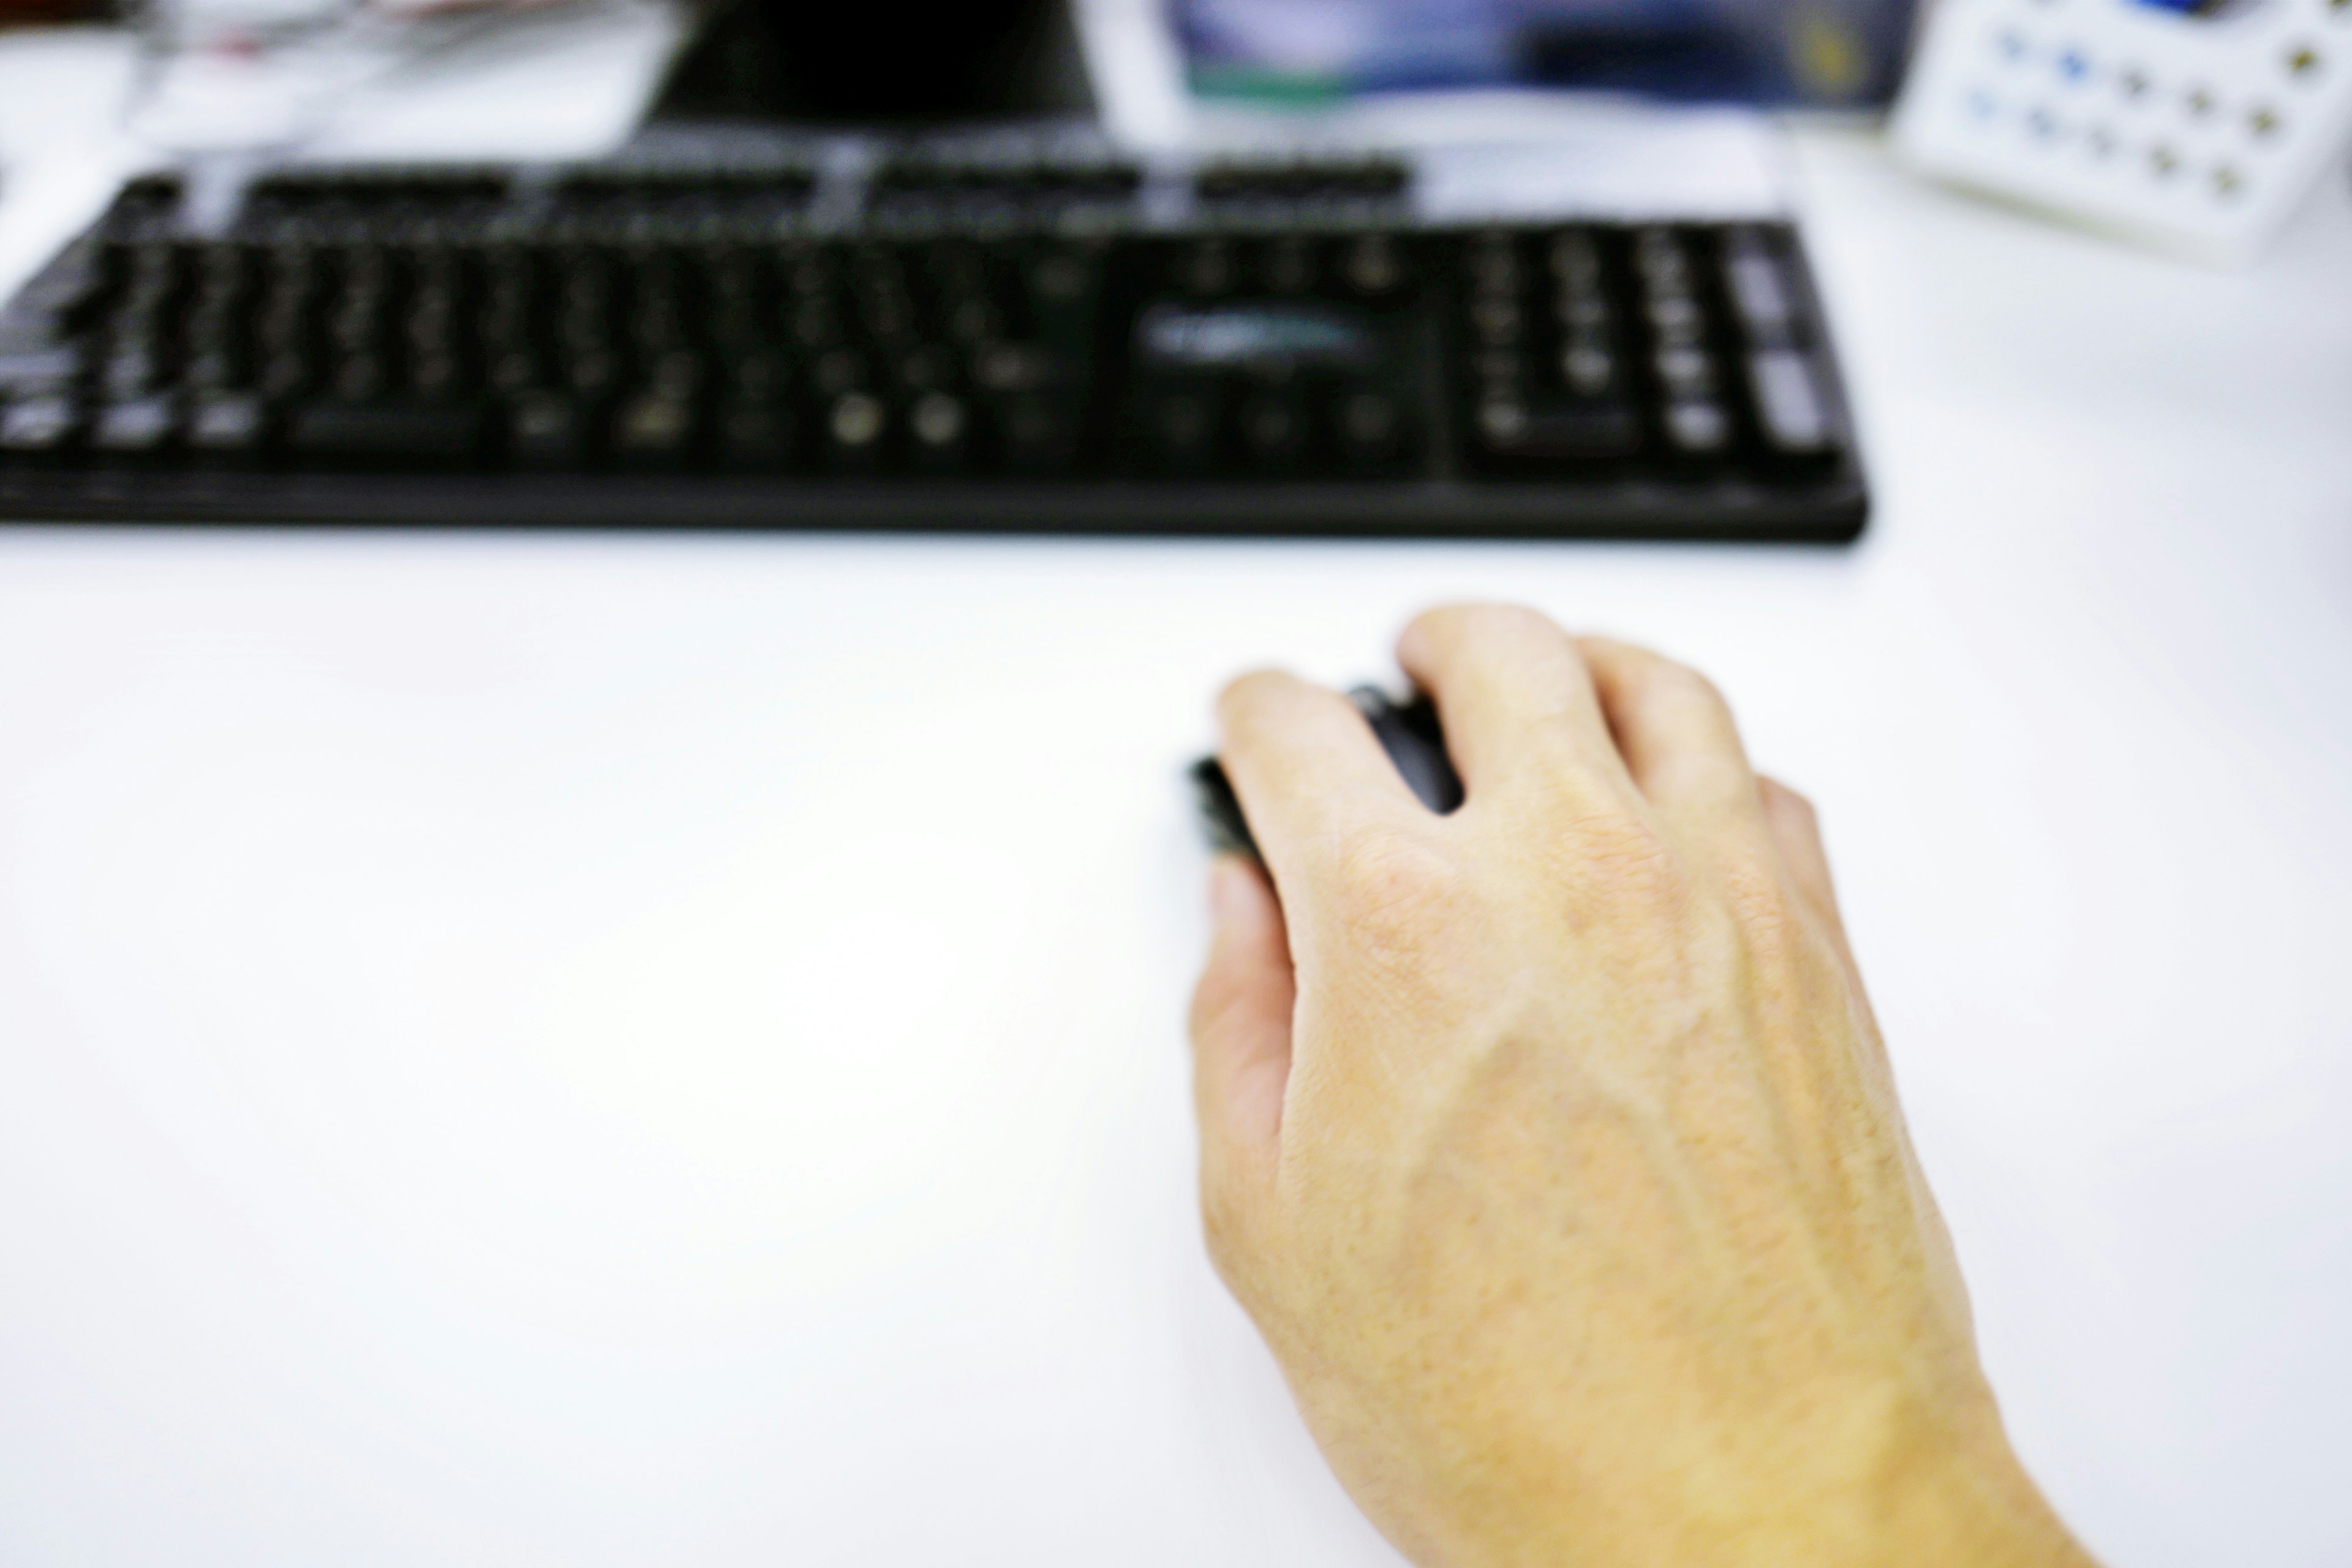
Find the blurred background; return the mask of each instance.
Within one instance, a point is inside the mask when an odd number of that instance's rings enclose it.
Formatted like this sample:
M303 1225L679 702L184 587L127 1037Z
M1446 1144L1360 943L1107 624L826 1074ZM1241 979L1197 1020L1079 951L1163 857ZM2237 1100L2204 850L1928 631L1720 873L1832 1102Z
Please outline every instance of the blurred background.
M1915 16L1909 0L1790 4L1718 0L1181 0L1181 19L1193 86L1205 92L1313 96L1353 89L1503 82L1643 92L1669 98L1837 106L1884 105L1899 81Z

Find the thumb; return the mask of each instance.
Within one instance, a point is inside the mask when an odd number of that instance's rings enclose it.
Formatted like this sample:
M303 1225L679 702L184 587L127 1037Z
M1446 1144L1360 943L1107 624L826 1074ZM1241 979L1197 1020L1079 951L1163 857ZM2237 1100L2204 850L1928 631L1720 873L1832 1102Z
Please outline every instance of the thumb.
M1845 935L1815 809L1805 796L1770 776L1758 776L1759 796L1770 834L1798 891L1838 943L1844 946Z
M1234 1205L1250 1205L1256 1191L1271 1177L1291 1056L1291 1024L1296 985L1282 912L1265 873L1254 861L1231 854L1217 857L1211 868L1210 900L1215 930L1209 955L1194 995L1190 1023L1194 1053L1196 1110L1201 1131L1202 1194L1213 1233L1220 1228L1219 1215L1238 1218Z

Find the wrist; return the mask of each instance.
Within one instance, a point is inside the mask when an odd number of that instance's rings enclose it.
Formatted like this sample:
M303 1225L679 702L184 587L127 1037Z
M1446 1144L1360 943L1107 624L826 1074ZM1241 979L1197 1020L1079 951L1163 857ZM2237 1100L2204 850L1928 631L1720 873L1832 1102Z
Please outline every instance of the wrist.
M1564 1490L1488 1511L1465 1549L1414 1553L1444 1568L2094 1568L2011 1450L1989 1392L1933 1408L1911 1395L1834 1400L1811 1421L1790 1424L1767 1450L1733 1454L1718 1450L1677 1468L1674 1480L1610 1487L1611 1500Z
M1749 1542L1727 1542L1718 1560L1742 1568L1804 1564L1808 1568L1881 1568L1893 1562L1913 1568L2095 1568L2013 1453L1989 1391L1939 1409L1937 1419L1925 1419L1914 1399L1887 1402L1898 1414L1858 1424L1874 1430L1819 1489L1786 1488L1778 1503L1760 1514Z

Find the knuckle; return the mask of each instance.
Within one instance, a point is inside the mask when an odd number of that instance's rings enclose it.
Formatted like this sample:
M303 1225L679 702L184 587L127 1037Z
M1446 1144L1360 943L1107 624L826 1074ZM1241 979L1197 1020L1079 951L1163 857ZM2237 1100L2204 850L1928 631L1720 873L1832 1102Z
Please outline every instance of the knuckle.
M1817 826L1819 818L1818 809L1811 797L1774 778L1765 777L1760 780L1767 804L1772 809L1807 826Z
M1572 638L1579 655L1590 667L1620 681L1645 673L1650 668L1663 661L1663 656L1646 647L1605 635L1583 634Z
M1674 905L1683 898L1685 878L1671 842L1655 826L1636 813L1609 808L1581 816L1554 840L1555 856L1566 864L1560 869L1569 886L1581 886L1594 898L1612 907L1652 909Z
M1676 859L1664 837L1639 820L1620 817L1588 834L1585 846L1588 861L1599 869L1603 883L1620 895L1647 903L1667 902L1680 890L1682 879Z
M1642 675L1640 697L1643 702L1664 708L1701 711L1728 719L1729 703L1712 679L1695 668L1654 655Z
M1339 930L1347 950L1378 988L1417 993L1443 987L1457 968L1454 958L1477 924L1475 888L1465 868L1440 845L1399 831L1360 837L1344 850L1333 874Z
M1436 844L1401 831L1387 829L1356 835L1339 847L1332 879L1345 907L1358 921L1415 926L1443 915L1461 887L1461 876L1454 859Z
M1723 898L1751 947L1769 952L1783 952L1800 943L1810 930L1805 911L1782 877L1762 858L1741 857L1726 861L1719 869Z

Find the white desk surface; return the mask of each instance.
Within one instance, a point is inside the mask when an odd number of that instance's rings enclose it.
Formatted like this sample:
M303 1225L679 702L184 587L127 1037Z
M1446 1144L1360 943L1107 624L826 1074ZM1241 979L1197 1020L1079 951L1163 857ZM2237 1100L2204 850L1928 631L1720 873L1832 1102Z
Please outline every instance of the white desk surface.
M2119 248L1912 184L1866 135L1800 132L1811 234L1867 434L1879 510L1855 550L47 531L0 533L0 1560L47 1564L1382 1564L1395 1562L1325 1474L1266 1356L1204 1266L1195 1231L1181 1009L1202 936L1192 819L1179 782L1222 676L1263 659L1339 681L1381 669L1397 623L1433 599L1507 595L1689 657L1731 691L1760 761L1817 798L1927 1167L1958 1237L1990 1366L2019 1443L2064 1512L2116 1568L2352 1563L2352 201L2338 179L2257 270L2220 276ZM55 155L21 165L3 220L73 174Z

